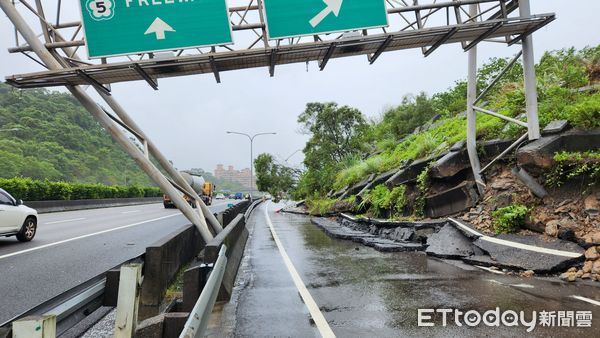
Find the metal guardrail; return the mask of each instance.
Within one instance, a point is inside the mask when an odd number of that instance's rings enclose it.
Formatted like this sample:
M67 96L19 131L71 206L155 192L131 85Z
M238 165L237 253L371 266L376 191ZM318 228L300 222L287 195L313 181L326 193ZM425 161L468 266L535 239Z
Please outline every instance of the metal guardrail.
M82 320L102 306L105 291L106 277L107 271L41 304L23 313L4 323L0 324L0 327L6 328L10 328L14 321L30 316L56 315L57 319L56 330L57 337L70 329ZM125 264L143 261L143 254L116 266L115 269Z
M17 316L5 322L0 324L0 328L10 328L13 322L28 316L55 315L57 318L56 333L59 337L102 306L104 297L108 271L116 269L123 265L135 262L144 262L144 255L140 255L120 264L109 270ZM195 315L198 304L194 307L194 311L187 321L193 320L195 332L204 332L221 285L227 265L226 247L223 243L218 257L205 288L197 303L203 302L203 308L207 313L199 317L203 321L197 321ZM244 215L246 219L262 200L256 200L249 206ZM182 337L196 337L193 335L187 336L182 333ZM186 322L186 329L189 327ZM199 327L203 329L198 331ZM208 306L210 304L210 312Z
M263 202L262 199L257 199L259 200L256 200L249 206L244 215L247 221L252 212L259 204Z
M226 253L227 249L226 245L222 245L218 258L203 290L187 321L181 334L180 338L204 337L205 332L216 300L219 292L227 264L227 258Z

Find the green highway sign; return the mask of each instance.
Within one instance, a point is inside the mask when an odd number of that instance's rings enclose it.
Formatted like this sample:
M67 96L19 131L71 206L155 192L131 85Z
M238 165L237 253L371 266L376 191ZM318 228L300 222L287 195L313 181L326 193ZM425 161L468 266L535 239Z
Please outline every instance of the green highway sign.
M384 0L264 0L264 5L269 39L276 39L296 36L362 29L381 27L388 25L386 8Z
M89 57L93 58L141 53L226 44L232 44L232 36L226 0L80 0L87 47Z

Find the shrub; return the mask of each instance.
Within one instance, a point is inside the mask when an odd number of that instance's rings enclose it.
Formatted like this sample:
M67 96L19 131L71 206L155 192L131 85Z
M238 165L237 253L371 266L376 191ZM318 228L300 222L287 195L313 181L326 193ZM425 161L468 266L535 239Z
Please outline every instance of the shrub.
M333 212L333 208L337 200L328 198L314 197L306 200L306 204L308 211L310 215L318 215L322 216Z
M598 184L600 181L600 151L588 151L586 152L559 152L555 154L554 159L557 163L550 172L546 174L547 183L552 186L560 186L567 181L580 177L590 178L590 185Z
M492 213L493 223L496 234L510 233L514 232L524 225L526 221L527 217L529 213L529 209L522 205L512 205L507 207L501 208L497 210Z
M394 211L394 216L402 216L405 207L407 203L406 194L406 185L399 185L401 186L394 187L390 193L391 205Z
M600 128L600 94L596 94L586 98L580 102L566 108L566 118L576 126L586 129Z
M36 180L29 178L20 178L4 179L0 178L0 188L3 188L16 198L28 201L65 200L76 200L95 199L118 198L149 197L158 197L163 195L159 188L155 187L123 186L108 186L100 184L86 184L63 182L59 181L55 182L46 180Z
M379 214L378 210L385 209L389 209L391 206L391 193L388 189L383 183L377 186L370 192L371 196L371 203L374 209L376 209L376 213Z
M415 201L415 208L414 213L418 216L422 217L425 215L426 195L429 189L429 165L418 175L417 180L417 187L418 193L417 197Z

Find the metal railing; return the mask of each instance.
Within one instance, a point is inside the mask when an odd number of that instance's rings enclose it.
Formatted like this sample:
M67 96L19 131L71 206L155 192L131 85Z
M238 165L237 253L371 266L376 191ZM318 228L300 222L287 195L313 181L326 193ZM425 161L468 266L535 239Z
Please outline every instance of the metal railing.
M181 338L204 337L205 332L220 289L227 264L227 258L226 253L227 249L226 245L222 245L218 258L216 262L205 286L197 302L189 316L180 337Z
M102 306L105 289L107 271L33 308L0 325L0 327L10 328L14 321L30 316L35 316L56 315L56 333L58 336L64 333L73 327L82 320ZM134 262L143 262L143 255L134 258L123 263L112 269L115 269L123 265Z

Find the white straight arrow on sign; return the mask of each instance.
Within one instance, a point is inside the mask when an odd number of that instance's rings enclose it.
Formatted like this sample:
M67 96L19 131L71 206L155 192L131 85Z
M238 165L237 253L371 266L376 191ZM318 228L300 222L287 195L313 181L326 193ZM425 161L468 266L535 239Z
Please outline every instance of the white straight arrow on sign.
M336 17L338 16L342 6L343 0L322 0L328 6L318 14L312 19L311 18L310 23L313 28L320 24L329 14L333 13Z
M161 19L157 17L145 32L145 35L152 34L156 34L156 39L158 40L162 40L166 39L165 32L177 32L173 28Z

